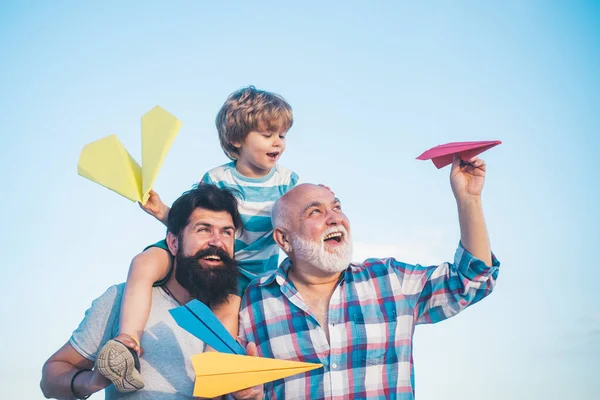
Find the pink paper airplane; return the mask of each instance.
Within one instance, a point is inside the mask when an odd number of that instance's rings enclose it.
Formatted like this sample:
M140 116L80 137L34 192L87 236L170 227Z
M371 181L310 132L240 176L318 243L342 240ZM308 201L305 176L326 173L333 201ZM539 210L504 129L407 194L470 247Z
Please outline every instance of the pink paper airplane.
M434 165L439 169L452 163L454 154L457 154L461 159L466 161L479 154L501 143L501 141L498 140L494 141L485 141L463 142L453 142L436 146L424 152L415 159L426 160L431 159Z

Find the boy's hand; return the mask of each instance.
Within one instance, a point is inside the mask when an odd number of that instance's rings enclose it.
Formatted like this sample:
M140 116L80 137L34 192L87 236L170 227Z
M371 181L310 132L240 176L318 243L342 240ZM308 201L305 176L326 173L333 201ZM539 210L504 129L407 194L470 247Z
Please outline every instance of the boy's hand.
M118 341L127 347L133 349L140 357L143 353L143 349L133 337L125 333L120 333L117 337L113 338Z
M239 391L230 394L237 400L248 400L253 399L257 400L263 398L263 385L259 385L251 388L243 389ZM248 356L258 356L256 345L250 341L246 348L246 352Z
M150 189L148 201L144 204L137 202L143 210L154 217L161 221L164 221L166 213L168 212L168 207L163 203L158 194L154 191Z

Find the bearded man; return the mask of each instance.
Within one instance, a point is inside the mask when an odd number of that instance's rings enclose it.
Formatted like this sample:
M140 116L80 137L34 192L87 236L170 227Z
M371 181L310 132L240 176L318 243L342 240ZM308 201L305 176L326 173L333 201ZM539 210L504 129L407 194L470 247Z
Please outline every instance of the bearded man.
M205 351L205 344L178 326L168 311L196 298L213 308L227 301L229 294L237 294L237 266L233 258L235 232L243 226L236 199L231 192L211 185L204 184L185 193L174 202L168 217L167 243L170 251L175 257L173 269L165 281L152 289L151 312L140 344L145 350L144 356L138 359L135 352L118 342L112 343L123 348L114 352L122 358L120 365L126 372L127 379L134 379L134 375L140 371L145 384L145 388L126 395L132 399L192 399L195 374L191 362L191 356ZM43 368L41 386L45 397L63 399L84 398L106 387L106 399L114 399L124 396L94 367L99 351L118 331L120 304L125 284L119 284L111 287L91 304L83 320L66 344L47 360ZM119 360L110 360L115 365L119 366Z
M451 171L451 186L458 205L461 239L453 262L432 266L411 265L392 259L369 259L359 264L351 263L352 245L349 221L342 211L341 203L326 187L307 184L299 185L280 198L275 205L272 214L275 240L288 256L275 272L252 283L245 293L240 314L240 336L243 341L256 343L260 356L323 364L323 368L264 384L265 397L275 399L414 399L412 341L415 324L438 322L454 315L488 295L495 285L499 264L491 252L482 210L481 197L486 167L482 160L473 157L468 163L455 158Z

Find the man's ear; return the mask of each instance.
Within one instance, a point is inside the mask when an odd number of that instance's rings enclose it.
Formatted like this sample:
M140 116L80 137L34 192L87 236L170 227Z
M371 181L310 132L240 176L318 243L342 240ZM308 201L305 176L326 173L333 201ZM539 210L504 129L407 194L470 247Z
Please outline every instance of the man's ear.
M241 142L237 141L232 141L229 143L233 146L238 149L241 148L242 145Z
M278 245L285 253L289 255L292 251L291 240L289 237L288 233L284 230L280 228L275 228L273 233L273 237L275 241Z
M177 253L179 244L177 236L176 236L170 232L168 232L167 235L166 240L169 250L174 257Z

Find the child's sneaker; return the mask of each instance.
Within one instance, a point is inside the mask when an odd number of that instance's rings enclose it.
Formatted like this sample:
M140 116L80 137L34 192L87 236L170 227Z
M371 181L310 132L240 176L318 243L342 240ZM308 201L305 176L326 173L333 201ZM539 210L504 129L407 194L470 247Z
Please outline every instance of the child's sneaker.
M140 373L140 363L137 353L132 349L126 346L121 341L114 339L110 339L103 347L99 353L96 361L96 365L100 373L112 382L118 391L123 393L135 391L144 388L144 383Z

